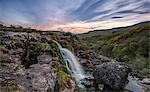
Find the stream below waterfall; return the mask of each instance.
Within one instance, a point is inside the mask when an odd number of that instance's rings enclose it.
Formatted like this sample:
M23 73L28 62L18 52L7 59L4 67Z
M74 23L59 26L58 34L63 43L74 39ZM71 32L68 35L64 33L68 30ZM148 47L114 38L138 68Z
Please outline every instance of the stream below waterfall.
M86 84L89 81L85 82L87 80L84 80L85 79L89 77L89 75L87 75L83 69L82 65L81 65L77 59L77 58L71 51L66 48L63 48L58 42L53 40L58 46L60 50L66 65L66 66L68 69L70 73L73 78L73 80L74 78L76 82L78 86L78 87L82 88L86 88L85 85L82 84L83 81L83 79ZM128 76L129 83L128 83L124 89L126 91L118 91L121 92L146 92L144 91L144 87L140 82L140 81L136 79L131 76ZM117 92L115 91L109 91L112 92ZM92 92L91 91L88 91L88 92ZM92 91L93 92L94 92L96 91ZM100 92L102 91L97 91ZM92 74L91 75L92 77Z

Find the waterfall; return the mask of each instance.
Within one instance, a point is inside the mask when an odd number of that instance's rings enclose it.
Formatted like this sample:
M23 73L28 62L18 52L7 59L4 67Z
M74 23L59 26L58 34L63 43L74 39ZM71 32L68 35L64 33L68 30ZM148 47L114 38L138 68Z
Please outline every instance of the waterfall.
M62 47L58 42L53 40L53 42L55 42L58 46L60 50L63 57L64 61L66 65L66 66L70 72L72 76L76 81L79 87L80 85L81 87L81 81L80 80L85 78L84 70L83 69L81 65L78 61L75 55L69 50L65 48L62 48Z
M53 40L52 40L55 44L56 43L60 50L62 47L57 41ZM51 40L48 38L47 38L47 39Z
M80 64L75 56L72 52L65 48L61 48L61 52L62 51L65 62L68 67L69 68L72 75L76 80L77 82L84 78L85 78L84 72L81 65Z

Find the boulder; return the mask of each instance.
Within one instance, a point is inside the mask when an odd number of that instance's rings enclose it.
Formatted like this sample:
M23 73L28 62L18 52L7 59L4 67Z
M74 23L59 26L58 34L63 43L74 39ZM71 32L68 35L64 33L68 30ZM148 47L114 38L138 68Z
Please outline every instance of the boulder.
M106 62L108 63L104 63L100 65L96 66L96 69L95 67L93 75L95 79L95 81L99 84L104 84L104 85L109 87L114 90L119 90L125 87L125 86L128 82L127 78L128 76L128 74L130 70L124 63L118 62Z

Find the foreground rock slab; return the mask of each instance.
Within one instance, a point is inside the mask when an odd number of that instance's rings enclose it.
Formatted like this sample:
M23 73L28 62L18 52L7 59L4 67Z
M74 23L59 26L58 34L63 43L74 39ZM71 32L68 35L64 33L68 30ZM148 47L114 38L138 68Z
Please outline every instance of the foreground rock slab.
M109 87L114 90L120 90L124 88L128 82L127 78L128 76L128 74L130 70L124 63L118 62L106 62L108 63L104 63L95 67L93 75L95 79L95 81L99 84L103 84L108 87Z

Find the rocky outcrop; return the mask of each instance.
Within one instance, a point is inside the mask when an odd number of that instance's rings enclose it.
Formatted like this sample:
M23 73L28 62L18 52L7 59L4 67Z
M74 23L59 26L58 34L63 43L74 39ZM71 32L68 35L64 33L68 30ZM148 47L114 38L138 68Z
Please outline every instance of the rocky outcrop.
M62 63L60 63L60 59L58 53L60 52L56 52L56 46L58 46L51 42L53 41L48 41L51 39L45 39L48 37L44 37L47 35L42 35L39 33L33 33L7 32L0 32L0 91L5 92L56 92L75 92L77 91L77 87L75 81L71 79L70 74L66 73L67 71ZM57 84L57 80L58 80L61 79L62 83L66 83L63 85ZM58 70L61 70L65 76L58 72ZM59 91L55 90L56 86L58 86ZM25 64L29 64L27 68L26 69ZM25 58L28 58L27 62ZM27 52L29 56L27 57ZM62 76L57 76L60 75Z
M2 90L5 92L10 86L14 85L12 86L16 85L18 89L25 92L25 91L28 92L40 91L45 92L48 90L51 90L51 92L54 92L54 88L56 79L56 75L55 75L54 71L49 64L41 64L43 65L35 64L30 66L30 68L26 69L22 68L24 67L18 66L17 65L17 68L15 64L1 64L0 67L0 84L2 85L0 85L3 89L4 87L7 88ZM15 91L12 89L10 89L10 91Z
M29 90L30 88L30 92L31 90L36 91L40 91L45 92L49 90L49 91L54 92L54 88L56 79L56 74L55 74L53 69L52 68L49 64L45 64L39 65L40 64L35 64L31 66L30 67L30 68L26 70L25 71L24 79L25 77L28 81L25 83L23 84L27 84L22 86L24 86ZM29 88L27 86L30 85Z
M100 84L104 84L104 85L109 87L110 88L115 90L119 90L125 87L125 86L128 82L127 78L128 76L128 74L130 70L124 63L118 62L106 62L108 63L104 63L100 65L96 66L95 70L94 71L93 76L94 76L97 83Z

